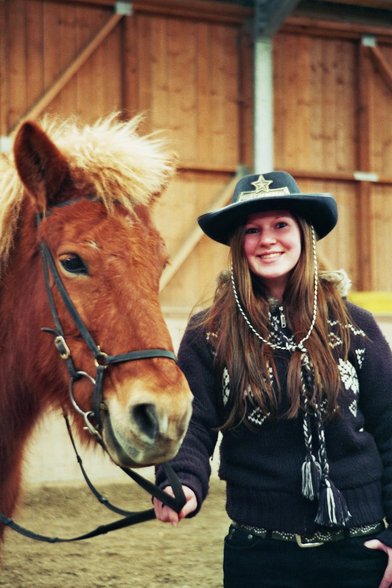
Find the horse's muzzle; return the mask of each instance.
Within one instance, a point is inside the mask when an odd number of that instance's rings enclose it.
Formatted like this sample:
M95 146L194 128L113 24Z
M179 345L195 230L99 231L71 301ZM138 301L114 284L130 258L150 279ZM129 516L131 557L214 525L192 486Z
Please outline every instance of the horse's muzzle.
M120 466L133 467L141 467L161 463L172 459L177 453L186 432L191 414L191 392L179 396L174 393L168 402L168 395L164 393L154 400L149 393L139 394L138 400L129 404L126 410L121 410L121 406L115 399L107 403L107 409L102 414L102 437L106 448L112 460Z

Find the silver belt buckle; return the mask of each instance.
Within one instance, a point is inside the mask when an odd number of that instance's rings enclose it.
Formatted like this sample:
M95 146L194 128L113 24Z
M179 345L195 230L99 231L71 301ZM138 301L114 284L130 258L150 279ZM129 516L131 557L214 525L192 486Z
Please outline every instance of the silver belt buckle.
M301 548L311 548L323 546L325 544L322 542L310 542L304 543L303 544L301 535L297 534L295 534L295 537L297 545Z

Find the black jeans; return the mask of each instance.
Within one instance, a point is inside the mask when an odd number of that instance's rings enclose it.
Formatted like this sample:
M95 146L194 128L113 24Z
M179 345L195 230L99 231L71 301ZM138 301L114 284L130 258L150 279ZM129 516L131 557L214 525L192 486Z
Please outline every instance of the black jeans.
M370 550L362 544L372 536L344 539L339 541L327 543L319 547L301 548L294 542L259 538L249 534L245 531L232 527L225 539L224 554L224 588L378 588L387 564L387 555L379 550Z

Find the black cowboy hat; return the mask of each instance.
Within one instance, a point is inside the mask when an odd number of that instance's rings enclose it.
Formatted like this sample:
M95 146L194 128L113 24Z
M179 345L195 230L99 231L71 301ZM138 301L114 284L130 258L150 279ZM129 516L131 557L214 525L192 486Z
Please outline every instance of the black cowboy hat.
M227 245L235 229L240 225L245 223L248 216L253 213L279 209L288 210L294 214L302 217L314 226L318 239L325 237L336 225L338 216L336 200L331 193L320 193L316 194L302 193L293 177L285 171L276 171L268 173L244 176L238 182L235 188L231 204L217 210L203 214L198 218L198 222L204 233L214 240Z

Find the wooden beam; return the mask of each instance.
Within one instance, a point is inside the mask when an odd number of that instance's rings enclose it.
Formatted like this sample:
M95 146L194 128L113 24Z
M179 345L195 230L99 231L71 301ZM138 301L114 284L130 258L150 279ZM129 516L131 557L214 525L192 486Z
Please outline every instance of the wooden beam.
M204 235L203 231L196 225L194 229L181 245L173 257L171 263L165 269L161 277L160 288L161 292L166 287L180 268L196 247ZM239 174L234 176L224 188L222 192L214 202L211 207L211 211L225 206L230 200L234 191L235 186L239 179Z
M116 26L123 17L121 14L113 14L109 19L88 44L84 48L66 69L59 76L52 85L30 109L22 116L20 121L13 128L10 132L11 135L19 125L21 121L30 118L34 119L40 116L44 110L78 71Z
M285 170L296 178L311 180L324 180L334 182L344 182L351 183L365 181L366 177L362 177L362 171L365 175L368 171L358 170L350 172L331 172L307 170L290 168L285 167ZM383 176L378 174L372 174L369 171L369 176L374 175L374 179L366 180L379 185L392 185L392 177Z
M207 172L210 173L223 174L227 174L236 173L236 167L232 165L228 165L202 164L195 162L184 162L177 165L177 170L181 172L198 172L203 173Z
M367 49L372 59L374 65L381 76L388 88L392 93L392 71L381 50L378 46L368 46Z
M197 18L198 20L215 21L225 23L242 24L253 16L253 9L246 7L233 4L224 4L221 2L202 0L163 0L130 0L134 12L145 13L150 13L188 18ZM116 0L43 0L46 2L53 2L71 4L88 5L102 7L114 7L116 4Z
M392 43L391 27L385 26L379 26L368 24L363 24L333 20L327 20L324 18L316 18L292 15L288 17L280 32L285 33L296 34L319 37L328 37L336 39L340 38L360 40L363 35L372 35L376 36L378 41L388 44Z

